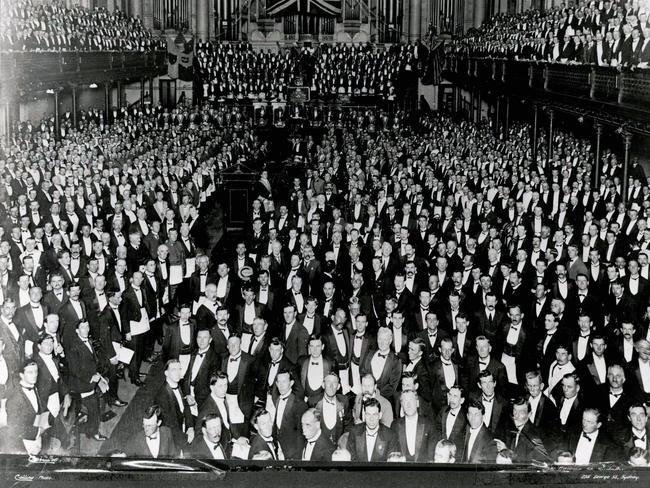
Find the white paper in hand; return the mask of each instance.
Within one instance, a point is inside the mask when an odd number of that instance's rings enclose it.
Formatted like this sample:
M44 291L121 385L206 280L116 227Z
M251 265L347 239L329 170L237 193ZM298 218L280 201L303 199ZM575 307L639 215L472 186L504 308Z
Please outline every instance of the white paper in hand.
M171 265L169 272L169 285L177 285L183 282L183 269L181 265Z
M194 272L195 270L196 258L187 258L185 262L186 262L186 268L185 277L187 278L191 276Z
M60 400L58 392L54 392L48 397L47 404L47 410L51 413L54 418L58 417L60 410Z
M231 454L231 457L234 458L246 460L248 459L250 449L250 445L245 444L241 444L237 442L234 442Z
M131 361L134 355L134 351L125 347L121 347L118 353L118 361L128 365Z

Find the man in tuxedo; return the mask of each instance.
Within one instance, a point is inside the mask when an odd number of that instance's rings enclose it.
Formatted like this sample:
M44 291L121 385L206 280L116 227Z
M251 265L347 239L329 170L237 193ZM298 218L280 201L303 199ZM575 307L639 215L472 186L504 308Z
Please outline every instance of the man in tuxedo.
M508 383L506 370L503 364L491 355L492 347L490 341L484 336L478 336L475 340L477 355L468 357L465 382L467 391L472 395L479 393L479 376L482 371L489 370L496 383L497 391L502 394L505 392L505 387Z
M395 354L389 349L392 343L393 335L392 331L386 327L381 327L377 334L377 350L367 356L364 363L360 367L360 373L362 377L368 373L372 374L376 381L381 395L390 401L392 401L399 385L402 369L402 363Z
M629 424L620 433L619 441L625 453L636 447L647 451L650 446L650 440L648 437L648 415L643 404L639 402L633 402L628 407L627 417Z
M192 400L188 399L190 405L194 404L201 406L210 394L209 380L212 373L218 369L220 365L216 354L210 346L212 341L211 335L209 329L199 329L196 334L196 344L197 348L190 356L188 365L183 378L182 389L184 397L191 396Z
M309 355L300 359L297 365L297 373L299 376L299 381L297 390L301 399L302 399L311 407L315 406L323 391L323 382L326 376L332 372L338 372L331 360L323 355L323 351L324 347L322 337L313 333L309 339Z
M463 444L467 423L466 413L463 407L465 400L465 391L457 385L453 385L448 391L446 397L446 407L440 409L435 418L435 424L434 431L440 432L442 439L448 440L460 449Z
M541 437L541 429L538 429L530 420L530 414L531 410L530 405L524 397L519 397L512 400L509 405L511 416L509 422L504 422L504 426L499 433L502 439L496 439L497 446L498 450L509 449L514 453L514 462L523 463L529 463L533 461L544 462L549 460L549 456Z
M212 459L223 460L230 459L231 455L231 447L223 444L222 437L222 424L219 415L215 414L206 415L202 420L202 425L201 434L196 436L187 449L187 454L189 458L202 459Z
M180 450L176 447L171 430L167 427L162 425L162 413L161 409L158 405L154 404L146 408L143 414L142 426L144 430L134 433L127 441L124 450L127 456L131 457L158 458L174 458L179 456Z
M182 366L178 360L171 359L166 362L164 373L165 381L156 394L155 399L156 404L160 406L162 424L170 429L176 446L179 450L185 450L194 438L194 427L191 410L188 399L183 397L179 384L182 378Z
M364 401L362 405L364 422L356 425L351 428L347 442L347 449L350 453L353 461L370 462L386 462L389 454L399 451L399 442L395 433L380 422L382 414L381 405L377 399L371 398Z
M418 404L419 400L417 391L412 390L404 390L400 396L400 403L404 416L399 418L393 423L391 427L397 438L400 446L400 450L405 457L407 461L420 462L430 462L433 458L434 441L440 436L434 430L435 424L432 423L430 418L422 416L418 412Z
M560 424L559 429L561 435L565 435L569 432L573 431L580 424L584 407L584 400L580 394L581 388L580 383L580 379L577 373L573 372L565 375L562 379L562 396L557 402Z
M323 396L316 404L314 408L319 414L321 421L321 430L323 435L329 438L333 445L337 445L339 439L352 423L349 398L342 394L337 393L339 389L340 383L338 375L334 372L330 372L325 378L323 384Z
M144 358L146 344L149 332L149 320L156 317L149 317L148 310L147 296L142 286L144 279L143 273L137 271L133 273L130 281L130 285L123 294L123 297L126 314L128 318L128 329L126 332L126 338L129 343L130 347L134 352L132 360L129 366L129 374L131 383L137 386L142 386L143 382L140 379L140 370L142 362ZM165 414L164 406L160 405L163 410L163 414ZM162 420L166 422L167 418Z
M628 425L628 410L630 405L636 401L629 388L626 388L626 374L623 366L612 362L607 369L607 381L604 385L594 388L588 399L589 403L598 407L601 413L603 426L609 435L614 439L619 439Z
M321 430L321 416L320 411L314 408L310 408L304 412L301 419L302 433L305 439L305 444L302 453L301 460L306 461L329 462L335 449L335 445L328 436L324 435Z
M87 321L79 321L76 325L76 333L65 347L66 357L69 365L73 365L68 372L69 376L68 380L71 391L79 393L81 397L81 403L87 410L88 419L85 426L85 431L87 436L97 441L107 440L99 431L100 418L99 395L109 390L108 381L103 375L103 366L106 362L101 350L97 350L89 335L90 327Z
M381 423L388 427L391 426L394 418L392 404L386 398L382 396L378 390L377 384L374 377L370 372L361 378L361 393L355 397L352 413L354 424L364 423L364 418L363 403L370 398L374 398L380 403L382 412L381 419Z
M529 418L533 425L539 429L543 442L548 452L552 452L556 445L558 439L560 422L558 410L552 400L543 393L545 386L539 370L533 370L526 373L526 389L528 393L527 403L530 407Z
M565 445L568 450L574 454L576 465L587 465L593 463L621 460L621 456L620 451L604 429L602 431L601 413L598 409L589 407L584 410L581 416L581 428L574 428L569 431L565 441Z
M479 373L478 380L478 384L480 392L476 394L474 398L483 404L485 411L483 418L485 424L491 432L497 433L503 426L504 422L507 417L508 413L507 403L504 397L496 391L496 382L490 371L486 369Z
M42 399L36 387L38 374L38 364L29 358L18 369L20 380L15 390L6 398L1 399L2 405L0 412L4 414L7 428L3 429L5 438L2 443L7 452L26 453L33 455L38 455L43 447L42 435L45 429L39 424L39 416L46 411L45 404L46 400Z
M467 418L468 424L466 430L462 451L458 458L463 462L472 463L495 463L497 455L497 446L489 429L485 426L483 418L485 411L485 406L480 402L475 400L469 402L467 410Z
M221 363L221 371L227 372L228 382L228 389L227 394L232 399L231 408L237 408L241 411L237 413L243 416L246 421L242 422L248 427L248 421L252 414L254 395L254 377L255 371L253 358L248 354L241 350L241 338L236 334L232 334L228 340L228 349L229 353L228 357L224 358ZM247 432L242 434L246 436Z
M266 452L270 454L270 459L277 460L284 460L285 458L277 438L274 438L274 423L272 414L264 408L259 408L254 413L252 419L252 423L257 433L250 438L249 459L253 459L256 456Z
M300 430L302 416L307 409L307 405L292 392L294 382L291 372L285 370L277 373L276 378L277 394L274 395L272 404L275 410L274 417L273 437L276 439L284 455L285 459L300 459L304 445L304 440Z
M296 306L292 303L287 303L283 309L284 324L281 330L281 336L285 344L285 356L295 365L299 357L305 355L307 351L309 340L309 336L306 330L296 318Z

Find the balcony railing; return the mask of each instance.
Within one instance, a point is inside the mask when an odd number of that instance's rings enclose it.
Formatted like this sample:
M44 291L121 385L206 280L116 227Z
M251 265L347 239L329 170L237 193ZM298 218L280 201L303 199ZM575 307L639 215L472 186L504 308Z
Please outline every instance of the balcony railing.
M166 69L166 53L159 51L150 52L28 52L0 53L0 82L12 82L21 87L37 81L42 84L49 82L73 80L80 77L95 76L118 79L140 71L144 74L163 73Z
M595 102L603 102L650 113L650 70L639 69L635 70L585 65L574 65L568 64L469 57L457 54L452 54L445 57L444 70L452 74L476 78L480 82L506 84L513 89L519 91L530 89L555 94L582 98Z

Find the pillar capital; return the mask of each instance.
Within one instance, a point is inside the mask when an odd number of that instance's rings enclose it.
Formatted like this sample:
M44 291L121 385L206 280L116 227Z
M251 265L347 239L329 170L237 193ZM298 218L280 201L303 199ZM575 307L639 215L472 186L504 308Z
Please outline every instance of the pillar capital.
M622 132L622 136L624 140L625 149L628 150L631 148L633 134L631 131L625 130Z

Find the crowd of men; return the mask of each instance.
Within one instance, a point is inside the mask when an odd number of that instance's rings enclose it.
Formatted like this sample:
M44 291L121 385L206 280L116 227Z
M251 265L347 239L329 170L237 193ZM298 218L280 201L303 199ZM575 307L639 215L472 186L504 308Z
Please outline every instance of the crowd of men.
M468 53L474 56L582 64L647 69L650 62L650 4L644 0L624 1L606 0L597 1L563 4L543 11L531 10L524 13L497 15L485 22L481 27L473 30L451 47L452 51Z
M275 53L271 51L256 50L248 43L229 44L198 41L197 46L197 59L195 74L198 86L203 87L203 97L218 99L249 98L273 100L287 100L287 87L296 84L309 87L311 99L323 98L339 95L378 95L391 100L396 94L396 86L401 76L407 71L414 71L426 60L427 48L421 44L402 44L382 50L367 44L323 44L316 48L308 47L294 48Z
M67 8L63 0L56 0L35 3L31 0L17 0L9 2L4 2L0 8L0 52L29 51L135 51L166 50L166 40L154 38L149 30L145 28L140 18L131 17L119 10L109 11L104 8L88 9L78 5Z
M363 461L596 463L607 461L647 463L647 406L650 399L649 218L650 193L643 167L634 159L629 169L631 183L623 205L621 191L622 165L616 155L605 149L601 181L592 181L593 152L589 141L558 132L553 157L547 160L544 135L533 162L528 124L513 124L506 138L497 138L486 124L459 123L444 115L423 116L413 127L402 123L371 132L367 126L324 128L321 140L294 138L292 149L306 164L288 185L262 169L245 232L226 253L211 253L204 216L219 196L218 171L238 160L256 157L257 139L253 120L245 115L239 124L222 124L214 107L179 107L171 114L158 107L107 114L89 110L78 130L65 118L61 137L53 137L52 120L18 126L0 158L0 437L3 451L37 453L69 448L75 426L97 442L103 441L102 423L126 403L119 393L127 381L140 388L147 379L141 367L144 361L160 361L165 380L142 417L142 426L116 455L140 456Z

